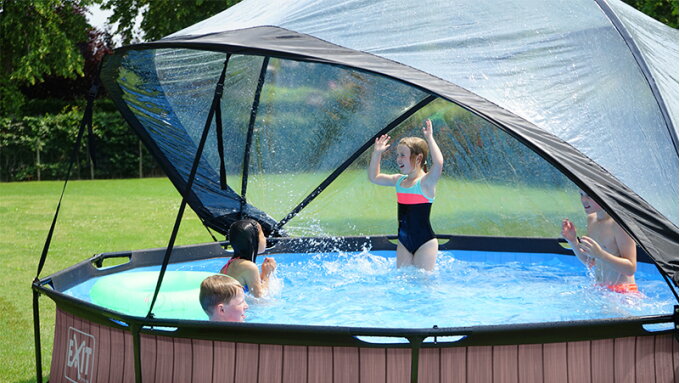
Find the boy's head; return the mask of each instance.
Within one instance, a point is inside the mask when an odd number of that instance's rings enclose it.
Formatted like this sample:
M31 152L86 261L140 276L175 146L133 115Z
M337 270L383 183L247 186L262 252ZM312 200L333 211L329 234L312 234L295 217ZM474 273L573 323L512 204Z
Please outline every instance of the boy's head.
M220 321L241 322L245 322L245 312L248 308L241 284L233 278L222 274L217 274L206 278L202 282L200 286L199 300L202 307L211 320Z
M255 262L257 254L261 253L266 248L266 239L260 225L257 221L250 219L243 219L233 223L229 229L229 241L234 251L234 257Z
M409 149L410 153L410 160L413 166L419 166L427 171L426 163L429 153L429 148L426 141L419 137L404 137L399 141L398 145L402 145Z
M597 213L604 209L592 198L586 193L582 190L579 190L580 198L586 214Z

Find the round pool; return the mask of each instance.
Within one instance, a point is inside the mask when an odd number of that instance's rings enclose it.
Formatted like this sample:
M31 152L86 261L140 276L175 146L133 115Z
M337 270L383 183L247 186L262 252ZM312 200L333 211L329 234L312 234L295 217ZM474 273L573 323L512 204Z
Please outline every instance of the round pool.
M554 239L447 236L441 239L437 268L430 273L412 268L396 269L393 237L285 238L275 240L264 255L276 258L278 265L268 297L257 299L250 297L246 323L210 322L198 305L198 286L203 278L218 271L230 257L224 242L174 247L153 315L146 315L166 248L101 254L33 283L35 293L49 296L57 305L50 382L71 381L74 352L85 350L91 381L154 382L177 381L387 382L494 381L496 376L513 381L552 381L568 376L575 381L623 381L634 375L641 382L655 375L657 381L677 381L677 313L673 291L645 254L639 252L636 278L641 294L618 294L595 286L584 266Z
M673 312L674 298L654 265L640 263L635 277L641 294L619 294L595 285L587 270L575 257L567 255L469 251L440 251L435 271L428 272L411 267L396 269L394 251L373 251L322 253L284 253L275 255L278 267L270 283L270 295L259 299L248 296L247 322L263 323L396 328L467 326L566 321L655 315ZM159 266L149 266L90 279L66 291L75 297L129 315L143 316L147 314L158 276ZM198 302L199 285L202 279L220 270L228 258L219 257L209 259L171 264L166 274L154 311L157 318L190 319L207 320Z

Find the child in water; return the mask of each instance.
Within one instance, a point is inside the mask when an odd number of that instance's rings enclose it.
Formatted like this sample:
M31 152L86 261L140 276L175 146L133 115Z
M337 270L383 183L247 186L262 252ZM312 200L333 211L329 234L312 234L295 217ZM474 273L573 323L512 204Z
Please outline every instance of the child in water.
M260 273L255 262L257 255L263 252L266 247L266 239L260 224L252 219L244 219L235 222L230 226L229 233L229 240L234 252L232 257L219 272L237 280L244 288L244 290L252 292L252 295L258 298L264 295L269 286L269 279L271 274L276 268L276 261L272 258L266 257L261 267Z
M435 197L437 183L441 175L443 167L443 156L433 137L432 122L428 119L423 130L424 139L416 137L406 137L401 139L398 144L396 161L401 174L385 174L380 172L380 164L382 155L390 146L389 142L390 136L386 135L376 138L374 148L368 170L369 181L378 185L396 187L398 206L398 225L397 268L412 265L429 271L434 268L438 249L438 244L430 223L430 210ZM428 155L428 150L431 151L432 163L428 172L426 162Z
M200 286L199 299L201 306L211 321L244 322L246 317L245 312L248 308L242 286L234 279L225 275L217 274L206 278L202 282Z
M581 200L587 215L587 236L577 237L575 226L569 219L564 219L562 223L562 235L567 241L580 261L593 270L597 283L602 285L613 291L621 293L636 292L638 291L634 276L636 269L637 259L636 246L633 240L598 203L585 193L580 190Z

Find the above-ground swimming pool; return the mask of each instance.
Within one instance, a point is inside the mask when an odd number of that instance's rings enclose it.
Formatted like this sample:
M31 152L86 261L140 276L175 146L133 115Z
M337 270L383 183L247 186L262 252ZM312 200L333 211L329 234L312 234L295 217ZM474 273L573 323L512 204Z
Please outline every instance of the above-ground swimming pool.
M58 303L50 382L72 382L78 372L91 381L156 382L210 381L243 382L503 382L551 381L672 382L678 379L677 315L674 294L643 252L639 256L637 279L641 294L620 294L595 286L582 265L557 240L447 236L434 272L395 267L394 244L389 237L318 239L293 238L277 239L265 255L275 257L278 265L268 298L249 298L248 323L219 323L207 321L198 303L196 286L206 276L217 272L230 255L217 243L174 248L163 287L152 317L145 317L165 248L102 254L34 283L35 289Z
M672 314L674 306L674 297L655 266L641 262L636 273L640 294L619 294L594 284L586 269L574 256L561 254L541 254L456 250L439 252L436 270L428 272L411 267L396 269L395 251L374 251L323 253L284 253L274 255L279 267L272 278L269 296L258 299L249 296L248 322L302 325L375 327L384 328L427 328L567 321ZM129 315L146 316L158 277L159 266L148 266L90 279L65 291L68 295ZM221 257L169 265L154 311L156 318L207 320L198 302L199 285L202 279L220 270L229 258Z

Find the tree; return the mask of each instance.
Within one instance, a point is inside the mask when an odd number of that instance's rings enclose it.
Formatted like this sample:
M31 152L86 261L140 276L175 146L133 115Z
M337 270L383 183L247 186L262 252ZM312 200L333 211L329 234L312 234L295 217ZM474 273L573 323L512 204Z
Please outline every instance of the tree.
M91 0L39 0L33 1L11 0L0 0L0 68L0 116L13 116L19 114L25 98L21 91L21 87L29 87L42 82L49 77L75 79L84 75L84 58L80 48L88 42L88 31L92 28L88 25L85 15L85 6L90 4Z
M122 36L122 43L126 45L133 42L135 23L138 14L142 14L141 28L144 32L145 39L149 41L157 40L181 29L187 27L216 14L239 2L241 0L187 0L183 1L171 0L101 0L102 9L114 11L108 22L112 25L118 23L117 31L113 32Z
M84 61L82 68L82 74L73 78L67 78L51 75L45 75L43 81L30 86L22 86L21 91L27 99L27 103L23 114L35 114L33 104L45 112L59 113L66 103L72 104L74 100L83 100L86 96L94 78L98 74L99 64L105 55L113 52L111 35L96 29L89 29L87 41L78 43L77 47ZM62 106L56 109L48 107L48 105ZM46 105L44 101L50 101Z
M665 24L677 29L678 27L678 0L624 0L624 2L653 18Z

